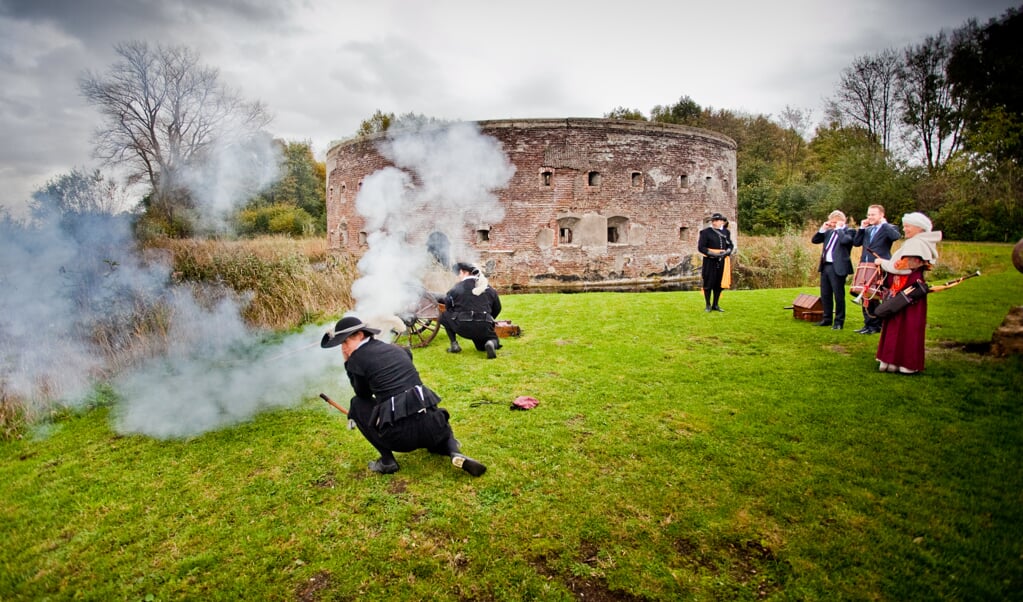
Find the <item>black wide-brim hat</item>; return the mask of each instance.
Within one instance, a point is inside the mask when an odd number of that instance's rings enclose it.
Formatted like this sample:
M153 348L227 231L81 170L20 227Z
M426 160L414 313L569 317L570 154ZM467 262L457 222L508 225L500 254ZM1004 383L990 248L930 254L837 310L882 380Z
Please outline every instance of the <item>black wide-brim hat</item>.
M347 337L356 332L362 331L372 335L380 334L381 330L370 327L354 316L346 316L337 322L333 329L325 333L322 338L320 344L321 348L331 348L342 344Z
M711 215L710 221L722 220L727 222L728 221L726 217L719 213L715 213Z

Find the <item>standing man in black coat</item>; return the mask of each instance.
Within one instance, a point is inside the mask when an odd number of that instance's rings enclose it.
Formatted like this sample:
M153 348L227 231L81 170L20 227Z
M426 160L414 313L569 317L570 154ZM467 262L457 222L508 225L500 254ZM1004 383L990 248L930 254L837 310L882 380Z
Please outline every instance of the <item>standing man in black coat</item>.
M722 290L730 287L730 272L731 266L729 257L735 249L727 227L728 220L720 213L714 213L711 217L711 226L700 231L698 242L698 252L704 256L701 274L702 278L702 287L706 305L705 312L715 311L723 312L719 305L719 301Z
M850 256L854 233L846 227L846 216L842 211L836 210L829 214L828 219L810 241L814 244L823 244L819 264L821 297L823 309L823 319L816 324L819 326L831 326L836 330L842 330L846 316L844 287L847 277L854 272Z
M381 454L378 459L369 463L369 469L380 474L390 474L400 470L393 452L408 452L425 448L431 453L450 456L453 465L477 477L487 470L483 464L460 453L460 445L450 428L448 411L438 406L440 398L424 385L413 363L411 350L373 338L381 331L370 327L353 315L341 319L321 340L322 349L340 346L345 358L345 369L355 394L351 400L348 416L367 440Z
M890 260L892 243L901 238L900 230L885 220L885 210L883 206L875 204L869 206L866 219L861 222L860 227L854 235L853 246L862 247L862 252L860 258L860 265L868 264L873 267L875 258ZM881 332L882 320L873 315L873 309L879 304L880 300L865 301L862 307L862 311L864 318L864 327L855 332L861 334L875 334Z
M488 359L496 359L496 349L501 347L495 328L495 322L501 310L501 303L498 293L489 285L487 280L478 267L464 262L455 263L453 270L458 274L460 281L446 293L444 299L445 311L441 313L440 322L450 340L450 346L447 351L451 353L457 353L461 351L456 335L472 340L477 351L485 351Z

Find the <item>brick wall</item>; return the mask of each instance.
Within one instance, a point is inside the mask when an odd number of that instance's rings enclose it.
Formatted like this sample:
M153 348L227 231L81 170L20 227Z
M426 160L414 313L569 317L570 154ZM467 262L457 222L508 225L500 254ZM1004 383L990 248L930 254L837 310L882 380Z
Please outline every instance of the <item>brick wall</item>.
M735 143L725 136L703 130L668 124L598 119L488 120L478 123L482 132L497 139L517 171L508 186L496 193L506 211L503 221L468 225L463 232L443 232L444 237L456 237L476 251L492 283L501 289L630 288L637 286L687 288L695 284L699 260L696 248L698 234L713 211L728 215L735 237L736 193ZM366 250L363 219L355 212L355 199L362 178L390 164L375 151L381 135L339 143L327 152L327 222L329 245L359 255ZM408 243L424 245L430 231L407 233Z

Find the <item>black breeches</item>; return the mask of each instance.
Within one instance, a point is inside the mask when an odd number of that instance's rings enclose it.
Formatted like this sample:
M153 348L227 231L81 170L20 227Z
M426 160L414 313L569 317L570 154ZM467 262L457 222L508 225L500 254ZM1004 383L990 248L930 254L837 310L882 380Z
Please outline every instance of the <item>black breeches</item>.
M440 322L452 343L456 340L456 335L473 341L474 345L478 351L483 351L488 340L498 341L492 320L481 320L465 321L457 319L457 315L449 312L442 312L440 318Z
M376 404L372 401L357 397L353 397L350 404L349 415L365 438L380 454L384 459L393 458L393 452L409 452L419 449L426 449L432 453L447 455L459 451L448 421L449 417L447 410L436 406L379 430L370 425L370 417Z

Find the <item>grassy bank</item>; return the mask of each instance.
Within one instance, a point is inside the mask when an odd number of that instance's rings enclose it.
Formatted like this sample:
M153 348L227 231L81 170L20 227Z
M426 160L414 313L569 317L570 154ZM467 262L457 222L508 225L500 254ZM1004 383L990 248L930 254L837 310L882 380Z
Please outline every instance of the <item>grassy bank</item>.
M439 341L415 354L424 379L440 393L465 450L490 466L485 476L475 480L426 452L399 455L402 471L384 478L367 472L373 450L319 399L296 400L293 408L261 415L252 422L179 442L112 433L106 406L37 426L26 438L0 444L0 599L9 600L65 599L528 600L1002 600L1023 592L1023 423L1019 408L1023 362L978 353L1011 306L1023 303L1023 276L1011 268L1005 247L976 247L986 275L930 298L927 371L917 378L878 373L873 358L877 338L812 327L782 308L814 286L724 293L725 314L706 314L698 292L505 296L505 315L523 329L492 362L471 351L448 355ZM507 404L517 395L534 395L542 404L530 412L510 412ZM341 373L334 388L325 392L345 400Z

